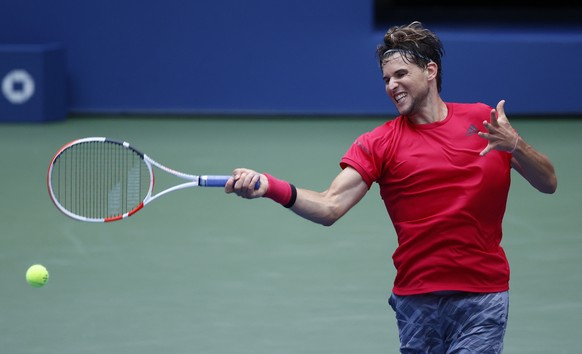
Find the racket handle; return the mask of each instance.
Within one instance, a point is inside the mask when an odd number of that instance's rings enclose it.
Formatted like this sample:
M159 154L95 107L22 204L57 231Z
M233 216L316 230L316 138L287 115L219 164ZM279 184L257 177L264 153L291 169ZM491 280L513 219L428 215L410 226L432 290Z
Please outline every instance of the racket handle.
M227 175L222 176L218 175L210 175L206 176L200 176L199 179L199 185L205 187L224 187L226 183L231 176L225 176ZM256 181L258 182L255 185L255 189L259 189L260 185L260 181Z

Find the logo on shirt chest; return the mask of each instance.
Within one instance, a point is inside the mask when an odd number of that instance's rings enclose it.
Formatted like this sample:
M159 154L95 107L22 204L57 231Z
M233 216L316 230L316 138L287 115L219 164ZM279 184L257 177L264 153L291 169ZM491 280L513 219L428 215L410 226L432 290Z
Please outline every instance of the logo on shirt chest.
M471 124L467 129L465 135L468 136L474 135L478 133L479 131L479 129L473 124Z

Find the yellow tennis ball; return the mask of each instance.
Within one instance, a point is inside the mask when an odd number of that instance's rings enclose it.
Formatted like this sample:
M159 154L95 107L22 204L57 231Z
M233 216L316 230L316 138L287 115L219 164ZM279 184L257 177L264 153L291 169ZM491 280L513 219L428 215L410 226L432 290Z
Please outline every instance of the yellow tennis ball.
M26 273L26 279L29 284L33 287L37 287L38 288L43 286L47 283L49 278L49 274L47 270L44 266L39 264L35 264L30 267L29 268Z

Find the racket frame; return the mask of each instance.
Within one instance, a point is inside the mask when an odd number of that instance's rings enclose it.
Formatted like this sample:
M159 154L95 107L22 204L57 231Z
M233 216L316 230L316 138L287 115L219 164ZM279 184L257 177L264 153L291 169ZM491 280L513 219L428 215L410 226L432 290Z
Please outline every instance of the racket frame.
M224 175L206 175L198 176L177 171L161 164L135 148L126 141L118 141L102 137L86 137L69 142L59 149L52 159L49 165L47 175L47 186L50 198L57 208L66 215L74 219L87 222L109 222L121 220L133 215L155 199L174 191L187 188L198 187L223 187L230 176ZM148 191L142 201L135 207L131 210L122 214L103 218L94 218L88 217L74 213L64 207L59 201L54 192L52 185L52 173L55 162L62 154L65 151L76 145L89 142L108 143L121 145L137 154L142 159L148 170L150 180ZM155 177L153 166L172 175L173 175L188 181L183 183L172 186L154 195Z

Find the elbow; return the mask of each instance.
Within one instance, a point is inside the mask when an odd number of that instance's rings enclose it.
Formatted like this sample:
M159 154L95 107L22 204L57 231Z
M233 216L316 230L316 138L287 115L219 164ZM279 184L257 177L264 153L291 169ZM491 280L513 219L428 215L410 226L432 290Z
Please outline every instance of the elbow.
M320 221L319 223L324 226L329 227L333 225L346 213L341 211L337 208L330 208L326 214Z
M557 179L555 175L553 175L553 176L543 183L540 183L536 188L541 192L547 194L553 194L556 192L557 188Z
M329 227L333 225L341 216L341 214L335 213L333 207L329 209L322 210L317 213L305 213L298 209L292 209L294 212L305 219L320 225Z
M556 178L552 178L554 179L549 183L545 187L543 190L540 190L544 193L549 194L553 194L556 192L557 188L557 180Z
M324 219L326 220L322 220L320 223L322 226L329 227L333 225L338 220L336 219Z
M330 214L316 221L321 225L327 227L329 227L335 224L336 221L339 220L339 217L335 217L334 215Z
M553 194L556 192L558 184L557 177L557 176L553 167L553 165L547 182L545 190L542 192L548 194Z

